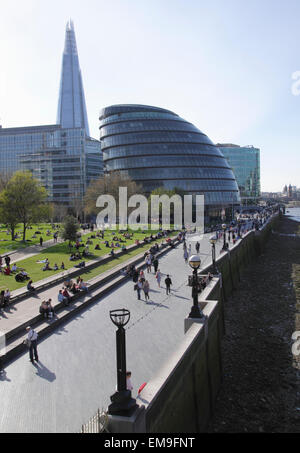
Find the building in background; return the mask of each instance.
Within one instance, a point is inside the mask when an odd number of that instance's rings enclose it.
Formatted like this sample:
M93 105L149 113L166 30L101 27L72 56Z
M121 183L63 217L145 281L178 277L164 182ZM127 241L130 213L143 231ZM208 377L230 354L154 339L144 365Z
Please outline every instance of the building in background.
M72 206L81 203L86 190L91 180L99 178L103 173L103 164L100 141L90 137L83 86L78 57L76 41L73 23L69 21L66 28L65 44L63 56L58 106L57 121L56 125L10 128L0 128L0 173L11 174L18 170L29 170L38 178L48 191L50 201L68 206Z
M193 125L172 112L161 108L141 105L115 105L103 109L100 114L100 137L104 163L104 170L109 173L117 171L142 185L146 193L150 194L153 190L162 187L172 191L175 187L184 191L188 194L205 194L206 217L221 217L224 208L230 208L230 212L233 205L240 205L239 189L234 175L222 153L211 141L208 137Z
M260 149L250 146L240 147L242 146L231 144L216 144L221 150L232 169L239 187L242 201L245 205L248 201L252 201L256 202L261 195L260 176Z

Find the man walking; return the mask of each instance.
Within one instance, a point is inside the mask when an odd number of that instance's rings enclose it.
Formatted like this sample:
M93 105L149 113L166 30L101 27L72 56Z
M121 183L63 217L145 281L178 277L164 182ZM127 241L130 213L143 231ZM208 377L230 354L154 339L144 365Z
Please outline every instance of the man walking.
M200 248L200 244L197 240L196 246L195 246L197 254L199 254Z
M157 273L159 264L157 257L155 257L155 259L153 261L154 270L155 274Z
M170 294L172 282L168 274L166 280L165 278L166 289L166 293L167 295Z
M38 334L29 326L26 328L27 334L27 343L29 347L29 354L31 363L34 363L34 359L37 363L38 362L37 343Z

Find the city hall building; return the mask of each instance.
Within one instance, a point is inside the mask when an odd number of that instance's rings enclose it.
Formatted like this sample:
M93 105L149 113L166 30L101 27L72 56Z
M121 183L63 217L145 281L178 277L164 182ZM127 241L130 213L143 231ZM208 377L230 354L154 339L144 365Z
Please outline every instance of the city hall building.
M209 138L192 124L170 111L156 107L141 105L114 105L103 109L100 114L100 136L105 172L110 173L117 171L142 185L146 193L150 194L153 190L161 187L171 190L177 187L189 194L204 194L206 215L210 217L220 217L224 209L240 204L240 195L236 180L231 168L219 148L215 146Z

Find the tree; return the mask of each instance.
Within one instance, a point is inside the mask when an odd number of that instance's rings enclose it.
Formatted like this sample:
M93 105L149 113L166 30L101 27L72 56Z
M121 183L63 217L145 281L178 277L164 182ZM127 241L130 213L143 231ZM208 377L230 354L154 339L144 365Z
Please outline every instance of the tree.
M134 182L130 177L125 177L118 172L115 172L104 176L98 179L91 182L87 190L86 194L84 198L84 209L86 214L91 215L98 215L98 209L96 206L96 202L100 195L112 195L116 201L117 213L119 209L119 187L126 187L127 189L128 199L133 195L139 194L143 194L144 191L142 187Z
M15 230L19 222L18 217L18 216L15 204L15 200L10 197L9 192L8 194L5 190L0 193L0 216L1 222L7 224L9 228L11 233L11 238L13 242L15 239Z
M31 173L18 171L11 178L2 192L3 201L6 201L5 207L6 211L4 215L13 219L15 214L16 218L23 226L23 240L25 243L26 237L26 229L33 223L40 222L49 216L49 210L46 201L47 197L47 193L44 187L42 187L39 181L33 177ZM12 203L9 206L8 202ZM2 212L3 210L4 204L2 207Z
M67 216L62 226L62 230L60 234L64 241L69 241L69 247L71 246L71 242L75 242L76 241L78 236L77 235L79 229L79 225L77 220L75 217L71 216Z

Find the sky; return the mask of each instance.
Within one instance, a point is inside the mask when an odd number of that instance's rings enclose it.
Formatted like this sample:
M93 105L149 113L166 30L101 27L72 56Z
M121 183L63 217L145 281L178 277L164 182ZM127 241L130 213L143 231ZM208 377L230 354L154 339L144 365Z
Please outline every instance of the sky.
M292 75L300 71L300 0L96 0L9 0L0 0L0 123L4 127L18 127L56 123L60 76L66 24L71 17L74 23L91 135L99 140L99 112L104 107L115 104L143 104L161 107L171 110L195 125L215 143L233 143L241 145L252 145L261 149L261 185L263 191L282 191L284 184L300 185L300 89L295 89Z

